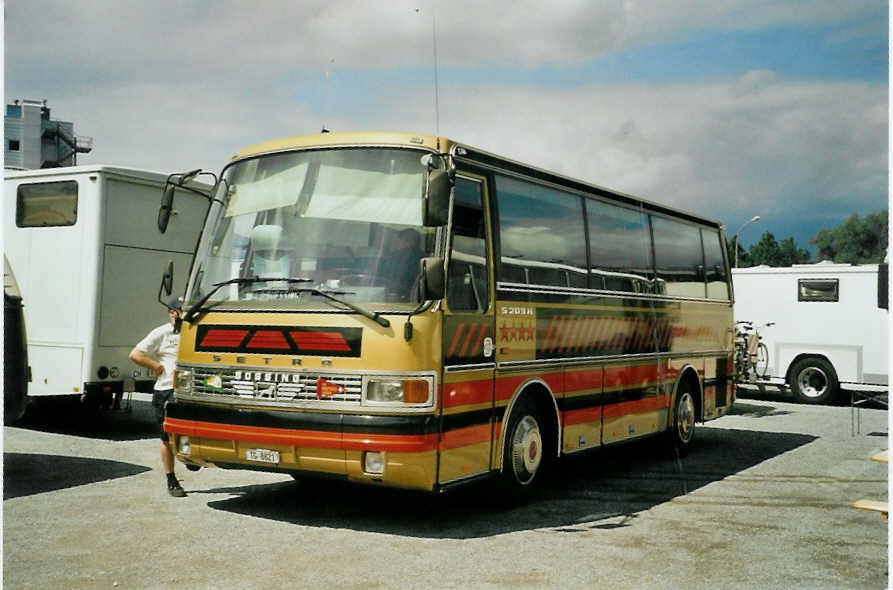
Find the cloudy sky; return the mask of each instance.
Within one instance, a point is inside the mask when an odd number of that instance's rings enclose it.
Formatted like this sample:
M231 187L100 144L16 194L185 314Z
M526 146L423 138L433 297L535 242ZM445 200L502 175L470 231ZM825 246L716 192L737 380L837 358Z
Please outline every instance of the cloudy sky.
M729 236L755 214L763 219L743 232L742 243L749 244L768 229L779 239L793 235L801 247L820 229L888 206L888 9L887 0L616 0L485 1L477 0L314 0L239 2L203 0L5 0L5 98L48 99L53 118L74 121L76 134L94 137L94 152L79 157L80 164L113 164L168 171L205 167L216 171L240 148L267 139L318 132L323 125L333 130L382 129L441 134L502 155L679 208L694 210L725 223Z

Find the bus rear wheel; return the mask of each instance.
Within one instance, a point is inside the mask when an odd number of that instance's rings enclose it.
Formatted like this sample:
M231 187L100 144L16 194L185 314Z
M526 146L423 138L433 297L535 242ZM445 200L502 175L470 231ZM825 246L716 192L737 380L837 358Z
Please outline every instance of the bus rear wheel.
M839 391L839 382L835 371L832 365L824 359L819 357L806 357L796 362L793 366L791 372L791 388L799 401L812 404L824 404L835 398Z
M694 434L697 416L695 401L689 385L682 383L677 394L674 407L672 428L670 433L672 443L677 450L680 456L686 454Z
M505 434L503 446L501 482L514 499L526 499L541 485L544 471L548 465L550 458L546 446L545 432L542 414L537 409L535 405L528 398L522 398L511 414Z

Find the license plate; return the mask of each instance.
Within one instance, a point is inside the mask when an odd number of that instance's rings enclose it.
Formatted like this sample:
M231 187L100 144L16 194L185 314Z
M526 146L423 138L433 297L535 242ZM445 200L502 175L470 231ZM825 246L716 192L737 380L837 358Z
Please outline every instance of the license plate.
M252 461L274 464L278 464L280 460L280 455L279 451L264 449L246 449L246 459Z

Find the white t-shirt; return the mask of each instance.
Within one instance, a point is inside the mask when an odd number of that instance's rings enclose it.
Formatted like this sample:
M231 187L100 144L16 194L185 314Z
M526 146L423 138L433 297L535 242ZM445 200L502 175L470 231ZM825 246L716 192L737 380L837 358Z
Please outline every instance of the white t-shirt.
M155 381L154 390L168 390L173 388L173 374L179 343L180 334L173 332L173 326L169 322L154 329L142 340L137 344L135 348L145 353L163 365L164 371Z

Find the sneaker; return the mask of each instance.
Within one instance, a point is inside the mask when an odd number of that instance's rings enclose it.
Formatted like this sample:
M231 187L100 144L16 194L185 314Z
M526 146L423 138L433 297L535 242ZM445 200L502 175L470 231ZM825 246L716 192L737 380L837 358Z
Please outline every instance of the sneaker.
M176 481L172 483L169 483L167 489L170 496L177 497L185 497L186 493L185 492L179 483Z

